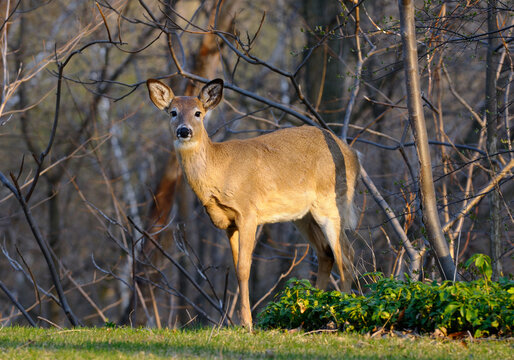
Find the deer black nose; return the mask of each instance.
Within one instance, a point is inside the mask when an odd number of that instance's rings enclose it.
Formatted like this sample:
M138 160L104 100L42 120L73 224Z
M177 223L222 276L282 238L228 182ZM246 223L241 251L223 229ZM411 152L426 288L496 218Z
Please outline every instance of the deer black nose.
M190 138L192 135L192 130L189 128L185 126L184 126L177 128L176 134L178 138Z

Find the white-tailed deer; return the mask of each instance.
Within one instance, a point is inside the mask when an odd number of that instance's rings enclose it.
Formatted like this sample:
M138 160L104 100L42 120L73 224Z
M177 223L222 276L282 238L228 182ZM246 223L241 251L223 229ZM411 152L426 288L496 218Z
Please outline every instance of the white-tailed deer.
M341 289L349 292L352 282L353 250L343 229L355 227L356 219L353 202L356 183L359 173L359 163L355 152L330 132L311 126L306 126L282 129L259 137L243 140L233 140L217 143L211 141L203 124L204 114L219 103L222 97L223 81L219 79L211 81L202 88L198 97L175 96L170 88L159 81L150 79L147 84L151 101L171 117L171 128L175 149L188 182L202 203L215 226L226 231L229 239L240 290L240 316L242 326L252 329L252 321L248 283L255 241L256 228L259 224L292 221L316 249L319 260L316 287L323 288L327 286L334 261L341 276Z

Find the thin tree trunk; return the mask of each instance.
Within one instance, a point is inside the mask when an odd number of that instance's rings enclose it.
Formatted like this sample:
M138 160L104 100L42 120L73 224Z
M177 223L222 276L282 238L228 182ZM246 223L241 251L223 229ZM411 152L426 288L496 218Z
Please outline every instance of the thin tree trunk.
M423 220L429 241L436 254L443 279L454 279L458 277L455 266L450 255L447 242L443 234L437 209L435 191L432 173L431 160L428 138L421 100L419 75L418 70L414 10L414 2L410 0L399 0L401 32L403 47L403 56L405 69L407 96L407 102L410 120L413 128L420 167L420 184L423 212Z
M488 42L486 66L486 84L485 95L486 111L487 133L487 150L489 155L498 153L498 136L497 132L500 124L500 119L498 115L498 108L496 86L497 82L496 73L496 69L499 62L499 54L495 49L499 48L500 43L497 24L496 5L496 0L488 0L488 12L487 16L488 32ZM502 272L502 268L500 260L501 252L500 209L501 201L499 192L496 188L489 196L490 206L490 218L491 222L490 235L490 249L492 264L492 279L497 280ZM495 159L489 158L492 178L498 171L498 166Z

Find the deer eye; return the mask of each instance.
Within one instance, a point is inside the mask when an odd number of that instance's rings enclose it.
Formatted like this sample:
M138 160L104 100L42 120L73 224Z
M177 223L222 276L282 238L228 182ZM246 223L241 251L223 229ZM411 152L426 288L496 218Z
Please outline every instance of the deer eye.
M177 111L176 110L172 110L170 113L172 117L176 117L177 115Z
M200 111L196 111L194 115L196 117L200 117L201 116L201 112Z

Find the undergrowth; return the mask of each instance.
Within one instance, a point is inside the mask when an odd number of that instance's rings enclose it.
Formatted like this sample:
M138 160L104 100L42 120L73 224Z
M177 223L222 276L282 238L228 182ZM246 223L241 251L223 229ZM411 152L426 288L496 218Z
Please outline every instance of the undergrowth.
M369 286L369 291L364 295L346 294L335 291L323 291L315 288L306 280L293 279L288 282L286 288L276 296L275 301L268 304L258 317L258 325L264 329L275 328L302 328L308 331L327 328L337 328L345 332L367 333L380 329L411 330L420 333L431 333L438 329L445 334L469 331L475 338L493 335L502 336L512 336L514 327L514 281L503 278L498 282L491 281L489 272L485 271L481 279L468 282L425 283L411 280L401 281L375 274L376 281ZM487 267L487 256L478 256L473 259L476 268Z

